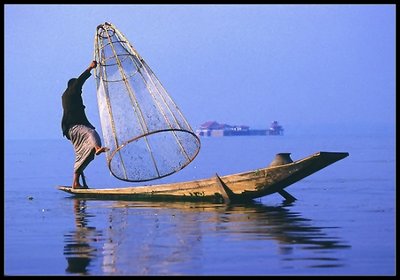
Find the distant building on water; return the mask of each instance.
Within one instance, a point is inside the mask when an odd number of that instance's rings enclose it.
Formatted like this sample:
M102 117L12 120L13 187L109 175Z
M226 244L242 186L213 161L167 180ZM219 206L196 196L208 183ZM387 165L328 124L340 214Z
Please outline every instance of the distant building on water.
M283 135L284 130L282 126L280 125L279 124L277 121L273 121L268 130L268 134L271 135Z
M268 129L250 129L250 127L246 125L237 125L221 124L215 121L207 121L200 126L196 131L197 136L210 136L214 137L227 136L245 136L268 135L283 135L283 126L279 125L277 121L274 121Z

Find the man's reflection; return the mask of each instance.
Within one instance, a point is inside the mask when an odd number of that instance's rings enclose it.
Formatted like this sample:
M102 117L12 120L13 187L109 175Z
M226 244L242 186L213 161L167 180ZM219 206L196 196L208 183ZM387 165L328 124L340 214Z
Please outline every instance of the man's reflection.
M66 257L68 264L66 272L70 273L87 274L89 265L91 261L95 256L97 249L91 245L91 241L98 239L99 233L96 228L87 226L89 217L86 213L86 200L73 199L75 224L76 228L65 235L65 239L64 254Z

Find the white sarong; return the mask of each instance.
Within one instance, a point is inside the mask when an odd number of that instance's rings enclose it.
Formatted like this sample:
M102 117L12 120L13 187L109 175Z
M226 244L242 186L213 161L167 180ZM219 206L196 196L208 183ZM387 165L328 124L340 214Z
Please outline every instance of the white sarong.
M95 156L95 146L101 146L101 140L99 134L93 129L84 125L75 125L69 129L69 135L75 151L75 155L74 172L77 173L81 173L94 158Z

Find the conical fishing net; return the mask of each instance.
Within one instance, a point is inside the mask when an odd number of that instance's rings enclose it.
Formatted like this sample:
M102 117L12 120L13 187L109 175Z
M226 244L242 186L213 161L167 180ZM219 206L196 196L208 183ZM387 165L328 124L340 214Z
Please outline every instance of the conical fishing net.
M98 26L95 38L95 59L98 63L95 73L97 85L97 96L104 143L110 149L106 154L108 166L113 176L121 180L133 182L147 181L164 177L173 174L188 165L198 154L200 147L200 141L179 109L148 65L120 31L112 24L107 22Z

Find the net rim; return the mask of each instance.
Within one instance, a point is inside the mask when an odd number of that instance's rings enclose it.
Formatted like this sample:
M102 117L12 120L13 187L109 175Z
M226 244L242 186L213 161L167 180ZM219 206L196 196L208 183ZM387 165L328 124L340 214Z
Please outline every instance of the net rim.
M201 142L199 137L193 132L187 129L183 129L171 128L172 129L167 129L155 130L141 135L133 138L123 143L115 150L111 153L107 164L110 171L113 176L120 180L128 182L145 182L163 178L173 174L181 170L191 163L197 156L200 150L201 146ZM191 134L197 142L197 148L195 152L191 158L183 165L178 168L173 170L173 171L168 173L161 176L153 177L148 179L134 180L130 179L122 178L118 176L112 171L111 164L112 160L116 154L118 152L125 147L130 143L135 141L141 138L158 133L167 132L172 132L175 131L183 132Z

